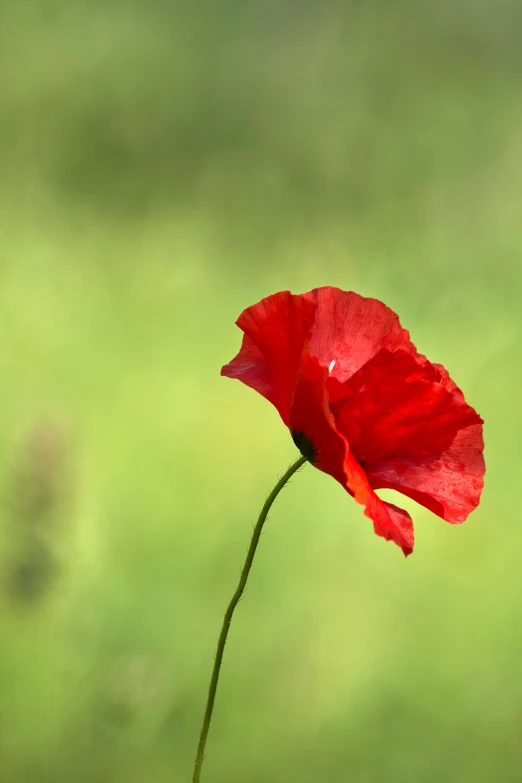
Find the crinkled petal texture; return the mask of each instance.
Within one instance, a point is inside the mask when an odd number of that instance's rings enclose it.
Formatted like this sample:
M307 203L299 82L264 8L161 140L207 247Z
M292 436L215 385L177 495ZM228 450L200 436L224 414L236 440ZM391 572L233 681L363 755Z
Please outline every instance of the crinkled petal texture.
M277 408L284 422L288 425L290 406L294 394L303 352L310 339L313 328L316 308L314 304L303 297L286 291L275 294L246 309L240 316L236 323L244 333L243 342L239 354L228 364L222 368L221 374L231 378L236 378L257 391Z
M413 549L413 524L407 512L379 498L375 489L392 488L413 499L451 523L461 523L479 503L485 468L483 457L482 421L442 366L433 364L417 351L395 313L379 301L328 287L295 296L287 292L278 293L245 310L237 321L245 336L239 354L221 370L223 375L241 380L273 403L298 444L309 443L312 464L336 479L365 509L365 514L373 520L375 532L400 546L406 555Z

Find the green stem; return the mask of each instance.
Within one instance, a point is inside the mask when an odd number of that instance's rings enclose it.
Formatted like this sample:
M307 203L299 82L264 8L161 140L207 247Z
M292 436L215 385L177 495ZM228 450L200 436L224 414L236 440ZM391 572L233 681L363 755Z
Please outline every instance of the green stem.
M229 630L234 611L244 591L264 524L270 509L278 494L296 471L308 460L302 455L286 472L278 482L268 497L262 509L254 529L246 558L236 590L227 608L219 637L215 659L210 682L206 707L200 737L193 776L193 783L199 783L207 738L210 726L215 699L223 656Z

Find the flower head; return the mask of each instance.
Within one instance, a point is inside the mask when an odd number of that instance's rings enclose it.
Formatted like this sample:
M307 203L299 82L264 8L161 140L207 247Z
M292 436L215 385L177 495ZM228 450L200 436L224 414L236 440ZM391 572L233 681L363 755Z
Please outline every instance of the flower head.
M330 287L323 287L298 296L286 291L277 293L244 310L236 322L244 333L242 346L237 356L221 370L222 375L238 379L257 391L275 406L301 452L314 466L335 478L364 508L377 534L396 543L407 556L414 548L413 522L407 512L377 496L375 489L390 488L405 494L452 524L462 523L479 503L485 469L483 454L482 421L441 365L431 363L417 351L395 313L382 302Z

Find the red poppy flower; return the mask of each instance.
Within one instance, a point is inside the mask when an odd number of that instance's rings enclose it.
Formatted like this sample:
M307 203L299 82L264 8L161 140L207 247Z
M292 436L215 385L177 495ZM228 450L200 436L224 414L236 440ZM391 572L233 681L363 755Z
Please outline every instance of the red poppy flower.
M260 393L276 407L299 449L315 467L333 476L364 508L377 534L398 544L406 556L413 551L413 522L407 512L379 498L374 490L389 487L411 498L452 524L462 523L479 503L485 469L483 454L482 421L441 365L433 364L417 351L395 313L380 301L330 287L323 287L299 296L286 291L277 293L246 309L236 322L245 334L238 356L222 368L221 375L238 379Z

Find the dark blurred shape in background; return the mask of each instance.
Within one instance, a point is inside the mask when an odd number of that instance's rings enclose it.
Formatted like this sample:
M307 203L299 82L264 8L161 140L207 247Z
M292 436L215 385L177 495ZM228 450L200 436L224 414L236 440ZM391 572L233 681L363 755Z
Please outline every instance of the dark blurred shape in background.
M12 519L9 535L10 556L5 564L7 593L15 603L33 604L43 597L50 588L54 579L58 576L60 545L63 553L63 543L69 532L64 529L65 521L64 497L67 490L65 483L65 466L68 455L64 433L58 425L50 422L40 422L33 426L22 444L13 467L8 502Z

